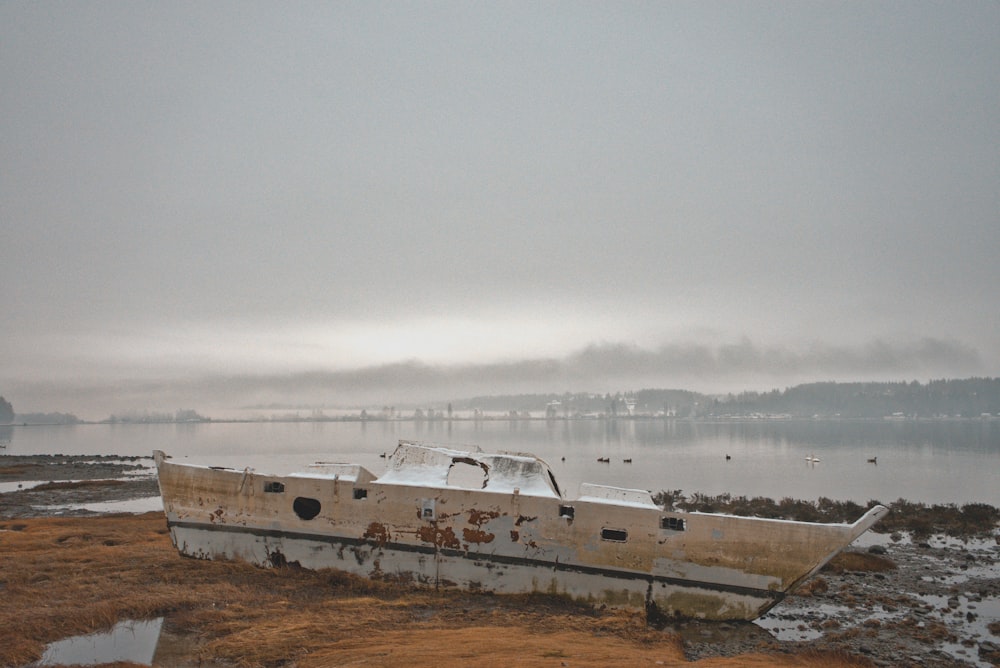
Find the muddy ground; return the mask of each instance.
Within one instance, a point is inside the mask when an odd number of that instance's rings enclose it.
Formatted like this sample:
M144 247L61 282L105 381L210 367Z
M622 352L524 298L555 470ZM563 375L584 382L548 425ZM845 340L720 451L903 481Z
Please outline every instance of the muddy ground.
M13 456L2 455L0 459L0 518L17 518L55 516L92 516L100 512L88 510L83 506L155 496L159 494L151 457L122 457L114 455L75 456L67 455L35 455Z
M691 660L764 652L788 655L810 650L847 652L877 666L1000 666L1000 533L994 528L991 534L953 537L940 535L911 539L907 533L877 534L870 532L816 577L755 623L657 622L656 627L681 636L686 657ZM101 513L81 507L90 504L155 496L158 492L150 458L54 456L0 456L0 519L89 516Z
M995 539L962 541L937 537L917 543L901 538L897 543L883 535L873 548L878 558L887 560L888 567L854 557L869 557L872 553L854 548L840 556L818 575L752 625L692 624L682 631L687 655L692 658L722 653L729 655L752 650L794 651L806 648L845 650L869 658L876 666L1000 666L1000 550Z

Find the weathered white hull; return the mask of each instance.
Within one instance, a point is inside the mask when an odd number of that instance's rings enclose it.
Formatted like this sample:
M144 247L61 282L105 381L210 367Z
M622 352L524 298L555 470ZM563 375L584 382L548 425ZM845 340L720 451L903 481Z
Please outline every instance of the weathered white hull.
M687 610L671 609L671 600L704 600L703 606L714 610L712 615L702 614L703 619L752 619L779 602L784 594L767 590L720 586L716 583L700 583L644 574L580 568L544 562L536 563L499 559L494 555L445 550L404 550L373 546L368 543L318 539L314 537L267 534L251 531L229 531L220 536L218 531L187 525L172 525L171 534L182 554L196 558L241 560L263 567L273 567L293 563L308 569L333 568L366 577L383 577L408 580L427 586L458 587L501 594L542 593L567 596L575 600L625 607L642 608L653 602L661 610L683 615Z
M534 458L467 453L403 443L390 460L391 471L378 479L359 467L327 467L322 474L282 476L173 464L161 453L155 453L171 538L180 552L191 557L240 559L264 567L294 563L306 568L335 568L367 577L392 577L430 586L507 593L545 592L605 605L658 609L661 613L709 619L753 619L769 609L887 512L879 505L854 524L816 524L707 514L666 512L653 505L644 492L585 485L585 495L574 500L563 499L543 462ZM448 473L457 463L485 470L485 489L448 485Z

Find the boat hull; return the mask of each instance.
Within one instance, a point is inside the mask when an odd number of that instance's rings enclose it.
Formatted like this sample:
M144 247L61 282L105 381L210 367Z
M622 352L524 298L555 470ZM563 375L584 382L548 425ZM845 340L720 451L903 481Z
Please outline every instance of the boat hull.
M318 475L273 476L171 463L161 452L155 454L170 536L181 554L198 558L243 560L266 568L293 564L309 569L334 568L366 577L408 581L424 586L510 594L547 593L600 605L643 608L666 615L718 620L752 620L767 611L887 512L879 505L853 524L821 524L666 511L648 501L648 493L585 485L587 494L571 501L563 498L548 471L527 459L513 461L451 451L418 450L411 444L395 454L397 468L377 479L359 466ZM478 466L492 478L493 488L448 485L448 474L455 462ZM442 459L447 465L442 478L432 475Z
M332 568L368 578L401 581L436 588L454 588L500 594L539 593L566 597L579 602L616 607L655 609L660 614L723 620L749 620L758 617L785 598L782 592L695 581L601 568L575 566L513 557L504 558L494 554L409 546L374 545L368 541L228 527L224 529L189 523L170 523L171 538L182 554L195 558L241 560L264 568L290 566L312 569Z

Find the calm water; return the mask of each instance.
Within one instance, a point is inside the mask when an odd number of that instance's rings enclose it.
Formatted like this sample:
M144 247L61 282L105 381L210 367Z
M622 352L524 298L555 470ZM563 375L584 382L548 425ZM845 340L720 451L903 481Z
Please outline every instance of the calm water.
M532 452L549 462L567 495L575 497L580 481L653 490L680 489L689 494L695 492L814 500L822 496L865 503L872 499L887 502L902 498L930 503L986 502L1000 507L1000 421L754 421L707 423L667 420L641 420L396 422L224 423L141 425L81 425L65 427L4 427L0 439L7 454L101 454L146 455L159 448L179 459L202 464L254 468L261 472L286 473L318 461L348 461L362 464L378 476L385 468L380 453L391 453L398 439L420 440L456 446L471 444L490 450ZM610 464L597 463L597 457L610 457ZM807 463L808 456L818 457L820 463ZM866 461L877 456L877 466Z

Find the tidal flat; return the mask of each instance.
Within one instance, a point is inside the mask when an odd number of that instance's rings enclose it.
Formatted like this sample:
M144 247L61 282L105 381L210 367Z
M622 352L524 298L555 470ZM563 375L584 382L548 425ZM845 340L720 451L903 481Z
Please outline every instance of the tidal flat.
M931 507L899 501L882 533L869 533L765 617L753 623L656 622L637 612L594 608L547 596L506 596L421 590L398 582L364 580L334 570L260 569L240 563L200 561L181 557L171 544L162 512L112 514L86 509L100 503L156 498L156 481L147 471L151 462L113 458L38 456L23 461L0 456L0 589L6 601L0 616L7 640L0 648L0 666L21 667L40 660L53 642L110 629L126 621L162 620L152 661L119 661L114 665L228 666L449 665L595 666L600 665L755 666L990 666L1000 662L1000 549L993 507ZM753 511L764 514L797 508L806 513L825 504L754 499ZM746 500L714 499L715 504L746 506ZM689 501L708 511L711 500L700 496ZM827 502L829 512L852 511Z

